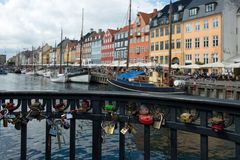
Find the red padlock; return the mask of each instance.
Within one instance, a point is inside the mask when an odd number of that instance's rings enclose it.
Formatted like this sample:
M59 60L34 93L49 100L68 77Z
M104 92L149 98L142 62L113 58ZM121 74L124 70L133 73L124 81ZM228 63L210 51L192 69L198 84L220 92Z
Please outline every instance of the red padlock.
M153 124L153 116L151 115L139 115L139 122L145 125L149 125Z
M214 132L220 133L224 131L224 124L213 124L212 127L211 127Z

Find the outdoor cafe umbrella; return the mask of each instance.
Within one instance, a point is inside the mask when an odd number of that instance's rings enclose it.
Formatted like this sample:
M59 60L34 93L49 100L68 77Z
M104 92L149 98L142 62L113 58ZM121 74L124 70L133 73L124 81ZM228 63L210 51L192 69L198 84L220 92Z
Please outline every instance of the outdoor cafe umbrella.
M223 68L226 66L221 62L217 62L215 63L210 63L202 65L201 68Z
M186 65L181 67L181 68L186 69L199 69L200 67L200 66L196 64L192 64L190 65Z

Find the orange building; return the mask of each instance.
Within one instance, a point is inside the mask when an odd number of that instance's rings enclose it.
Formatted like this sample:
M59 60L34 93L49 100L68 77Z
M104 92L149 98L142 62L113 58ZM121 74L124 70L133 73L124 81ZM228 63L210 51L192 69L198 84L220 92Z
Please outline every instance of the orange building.
M132 25L132 28L130 32L131 39L130 40L130 52L129 56L130 60L130 63L143 62L147 62L149 59L149 23L151 19L152 18L156 16L157 12L157 11L155 8L153 12L148 14L148 13L139 12L135 21Z

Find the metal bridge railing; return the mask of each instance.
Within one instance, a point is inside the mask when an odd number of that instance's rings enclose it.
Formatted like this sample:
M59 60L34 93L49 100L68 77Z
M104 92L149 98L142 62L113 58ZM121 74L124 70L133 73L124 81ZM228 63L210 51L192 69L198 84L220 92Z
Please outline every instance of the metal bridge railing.
M14 92L8 91L0 91L1 112L0 116L2 123L13 123L17 129L21 129L21 152L20 159L27 159L27 133L28 121L34 118L39 119L47 119L46 123L45 144L45 159L51 159L51 134L54 128L54 123L53 119L57 120L64 127L69 128L70 136L69 159L76 159L76 146L75 142L76 134L76 120L81 119L91 120L93 122L92 129L92 159L96 160L100 160L102 155L102 133L104 121L114 121L120 125L119 134L119 160L125 159L125 135L122 133L130 128L130 123L139 123L144 125L144 135L143 139L144 145L144 160L150 159L150 127L160 128L159 126L165 127L170 129L170 159L177 159L177 131L180 130L200 135L200 153L201 159L208 159L208 137L215 137L231 141L235 143L235 155L236 159L240 159L240 105L239 101L222 100L199 97L195 97L180 95L154 95L124 92L109 92L105 91L101 92L92 91L80 92L62 92L48 91L24 92L18 91ZM64 123L66 118L70 118L70 124ZM83 101L87 103L84 109ZM111 128L110 123L105 126ZM229 126L233 126L231 130L228 129Z

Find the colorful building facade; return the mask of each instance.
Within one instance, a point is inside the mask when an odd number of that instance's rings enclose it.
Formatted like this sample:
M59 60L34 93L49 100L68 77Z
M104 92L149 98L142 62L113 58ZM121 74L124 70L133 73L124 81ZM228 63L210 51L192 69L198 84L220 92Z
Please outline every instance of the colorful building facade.
M150 19L151 19L156 16L157 12L156 8L152 13L150 13L138 12L137 17L133 24L131 25L130 36L130 52L129 56L130 60L130 63L143 62L148 62L149 56L149 25Z
M150 24L150 59L151 61L161 65L165 65L169 63L169 49L170 45L169 38L170 34L169 17L169 6L171 5L168 5L158 12L156 17L153 18ZM182 21L183 17L183 12L185 8L191 1L192 0L180 0L173 3L172 6L172 48L171 57L172 64L183 64L183 56L184 58L183 51L183 25Z
M103 37L103 40L101 54L101 63L104 64L108 64L112 63L114 55L114 34L118 31L116 30L108 29L105 33Z

